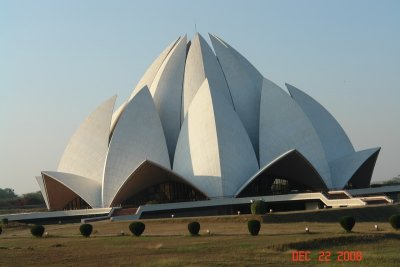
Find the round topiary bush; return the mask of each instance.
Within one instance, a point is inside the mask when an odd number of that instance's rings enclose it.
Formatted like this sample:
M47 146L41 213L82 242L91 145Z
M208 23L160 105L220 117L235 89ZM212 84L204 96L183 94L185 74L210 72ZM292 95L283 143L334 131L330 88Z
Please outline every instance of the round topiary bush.
M392 227L396 230L400 229L400 215L398 214L390 216L389 221Z
M82 224L79 229L82 236L87 237L89 237L91 235L93 228L94 227L90 224Z
M340 224L344 230L348 231L346 232L351 232L351 231L355 224L355 220L354 217L350 216L345 216L340 219Z
M258 235L259 232L261 227L260 221L256 220L252 220L248 221L248 229L250 234L254 236Z
M36 237L42 237L45 230L45 228L41 225L32 225L30 229L32 235Z
M193 236L197 236L200 230L200 224L198 222L194 221L195 222L190 222L188 225L188 229L191 235Z
M9 222L8 218L3 218L1 221L3 225L8 225L8 221Z
M144 232L145 228L145 224L141 222L132 222L129 226L129 230L131 231L133 235L138 236L139 236Z
M254 214L262 215L266 213L266 205L264 201L260 200L255 200L251 205L251 213Z

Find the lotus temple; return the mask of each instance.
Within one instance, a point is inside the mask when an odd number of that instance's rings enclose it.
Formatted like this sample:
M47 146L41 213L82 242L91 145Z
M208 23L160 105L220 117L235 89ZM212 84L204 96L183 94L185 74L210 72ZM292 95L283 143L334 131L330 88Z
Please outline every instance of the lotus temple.
M379 152L379 147L356 151L344 130L332 115L319 103L303 90L287 83L285 89L264 77L247 59L222 39L214 35L209 35L212 46L198 33L189 41L185 35L173 41L154 61L144 73L129 97L121 106L115 107L116 96L112 96L94 110L82 123L71 138L59 162L57 170L44 171L36 178L49 211L72 211L84 214L103 214L109 217L112 209L115 215L135 216L139 218L191 214L197 215L230 214L249 211L249 202L262 198L272 210L312 209L363 205L391 201L381 192L369 192L370 181Z

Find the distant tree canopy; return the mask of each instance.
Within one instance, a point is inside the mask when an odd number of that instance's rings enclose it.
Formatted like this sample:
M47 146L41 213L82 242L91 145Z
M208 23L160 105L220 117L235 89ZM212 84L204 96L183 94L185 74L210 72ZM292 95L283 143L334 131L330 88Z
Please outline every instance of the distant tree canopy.
M0 188L0 199L12 199L17 197L17 196L14 191L14 189L8 188L3 188L5 189Z
M40 191L29 193L23 194L19 196L15 194L14 189L8 188L3 188L5 189L0 188L0 207L4 208L13 207L17 207L29 205L45 205L45 203L42 195Z
M375 183L371 184L371 186L375 186L390 185L400 185L400 174L395 177L391 178L391 179L380 182Z
M381 183L385 185L394 184L400 184L400 173L397 177L393 177L392 179L385 181L384 181Z
M40 191L36 191L38 192L34 192L23 194L21 198L22 198L23 202L25 202L27 206L28 205L34 205L43 204L45 203L42 195Z

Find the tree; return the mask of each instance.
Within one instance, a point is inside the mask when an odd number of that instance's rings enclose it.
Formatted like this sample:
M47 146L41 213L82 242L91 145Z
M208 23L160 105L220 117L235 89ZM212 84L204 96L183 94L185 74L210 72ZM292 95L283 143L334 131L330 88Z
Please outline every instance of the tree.
M188 229L191 235L193 236L197 236L199 232L200 228L200 224L196 221L192 222L191 221L188 225Z
M354 227L355 223L356 222L354 217L350 216L345 216L340 219L340 224L344 230L345 229L347 232L351 232L352 228Z
M0 188L0 207L11 207L29 205L43 205L46 203L45 202L42 195L40 191L29 193L24 194L19 196L15 194L14 189L8 188L3 188L5 189Z
M5 189L0 188L0 199L12 199L17 198L17 196L14 191L14 189L8 188L3 188Z
M26 205L34 205L43 204L44 202L43 196L42 195L40 191L36 191L38 192L27 193L22 195L22 202Z
M248 221L248 230L251 235L254 236L258 235L259 232L261 227L260 221L256 220L252 220Z
M90 224L82 224L79 229L82 236L87 237L89 237L91 235L93 228L94 227Z
M254 214L262 215L266 213L266 205L264 201L262 200L255 200L251 205L251 213Z
M136 236L139 236L144 232L145 228L145 224L141 222L135 221L137 222L132 222L129 226L130 231Z
M396 176L398 177L394 177L388 180L382 182L383 185L389 185L396 184L400 184L400 174L398 175Z

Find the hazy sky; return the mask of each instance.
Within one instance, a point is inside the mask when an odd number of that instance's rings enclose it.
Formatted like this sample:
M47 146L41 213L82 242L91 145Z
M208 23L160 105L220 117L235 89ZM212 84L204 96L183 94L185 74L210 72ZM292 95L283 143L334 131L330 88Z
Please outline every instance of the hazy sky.
M90 112L112 95L118 94L117 106L127 98L145 70L165 47L180 35L187 34L191 39L196 29L208 40L208 32L218 35L245 56L267 78L282 86L287 82L305 91L328 109L343 127L357 150L382 146L373 177L374 181L391 178L400 173L400 10L400 1L281 1L206 1L10 1L0 1L0 188L13 187L18 194L40 190L34 178L43 170L56 170L58 162L71 135Z

